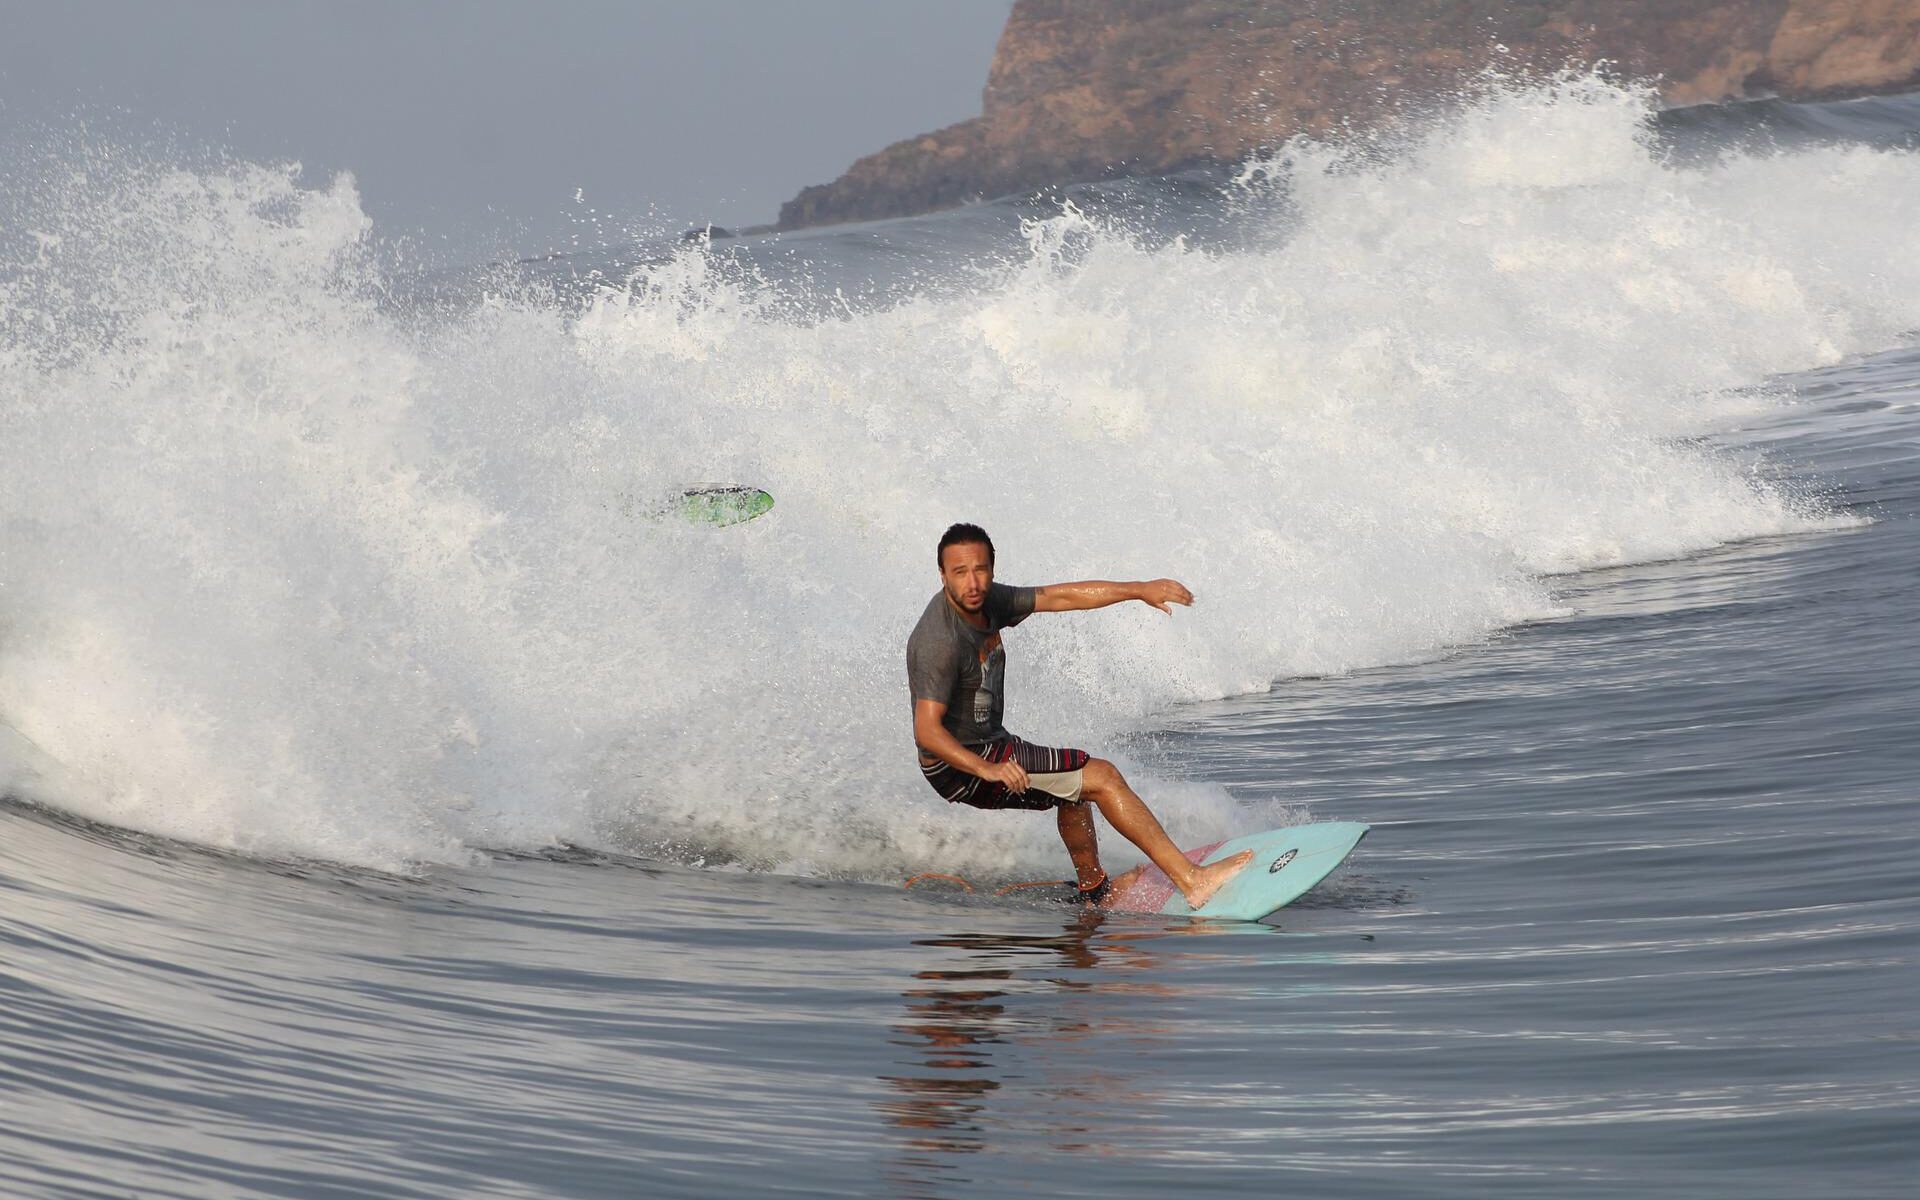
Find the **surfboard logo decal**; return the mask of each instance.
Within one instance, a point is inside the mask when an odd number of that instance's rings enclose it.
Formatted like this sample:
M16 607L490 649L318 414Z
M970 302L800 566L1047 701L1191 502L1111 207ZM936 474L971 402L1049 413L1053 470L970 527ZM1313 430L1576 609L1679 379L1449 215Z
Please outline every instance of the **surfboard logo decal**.
M1273 861L1268 868L1268 874L1276 873L1291 863L1298 853L1298 848L1288 851Z

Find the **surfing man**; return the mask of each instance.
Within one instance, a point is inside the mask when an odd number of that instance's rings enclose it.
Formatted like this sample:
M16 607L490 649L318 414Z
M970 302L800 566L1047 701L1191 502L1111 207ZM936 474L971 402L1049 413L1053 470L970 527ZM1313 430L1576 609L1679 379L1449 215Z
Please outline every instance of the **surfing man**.
M994 548L984 529L970 524L954 524L942 535L936 550L942 585L909 637L906 661L922 772L935 791L950 801L985 809L1056 810L1057 828L1073 862L1082 899L1096 904L1105 899L1109 882L1098 857L1093 807L1171 879L1192 909L1198 910L1251 859L1248 851L1203 867L1189 861L1113 765L1082 750L1034 746L1007 732L1002 725L1005 657L999 630L1016 625L1033 613L1089 610L1137 599L1170 614L1172 604L1191 605L1193 595L1177 581L1126 582L1084 581L1021 589L994 581Z

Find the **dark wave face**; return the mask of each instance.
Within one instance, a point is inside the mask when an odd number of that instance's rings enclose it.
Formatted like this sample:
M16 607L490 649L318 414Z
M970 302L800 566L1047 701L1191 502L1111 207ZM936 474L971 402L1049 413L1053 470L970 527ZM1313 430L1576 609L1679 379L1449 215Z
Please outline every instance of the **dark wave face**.
M1367 144L1295 144L1238 172L1092 185L908 221L421 276L398 271L346 179L315 188L275 166L169 163L75 140L0 191L0 1046L13 1107L0 1128L0 1192L34 1196L1169 1195L1901 1196L1915 1177L1915 774L1920 635L1910 598L1920 504L1920 110L1912 99L1653 114L1644 93L1571 79L1489 91L1425 126ZM956 518L992 529L1005 581L1177 575L1199 596L1193 609L1040 616L1007 633L1010 726L1115 758L1183 843L1312 818L1374 825L1351 864L1265 926L1204 925L898 890L902 875L942 870L989 885L1065 874L1051 821L946 807L918 781L906 721L902 639L936 583L930 546ZM662 518L662 499L697 481L763 486L775 508L725 529Z

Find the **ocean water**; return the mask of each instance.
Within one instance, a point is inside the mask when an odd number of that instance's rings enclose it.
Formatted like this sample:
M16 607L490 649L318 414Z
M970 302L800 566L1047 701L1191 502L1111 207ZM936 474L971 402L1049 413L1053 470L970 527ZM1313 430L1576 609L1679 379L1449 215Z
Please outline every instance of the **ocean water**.
M626 252L425 272L364 218L350 178L61 137L17 154L0 181L0 1098L0 1191L37 1196L1161 1195L1188 1188L1346 1196L1909 1196L1920 1182L1914 785L1920 638L1912 603L1920 464L1920 103L1778 106L1656 118L1644 93L1573 77L1488 91L1391 142L1292 146L1242 173L1101 186L900 222L696 247L638 236ZM917 779L907 725L901 644L934 582L931 543L956 518L987 525L1008 581L1176 575L1200 598L1172 618L1130 608L1033 621L1008 635L1013 727L1115 757L1182 842L1302 819L1360 819L1376 827L1346 868L1263 926L1218 926L900 890L916 870L998 882L1065 873L1048 820L946 809ZM768 517L717 531L647 517L676 485L752 481L779 497Z

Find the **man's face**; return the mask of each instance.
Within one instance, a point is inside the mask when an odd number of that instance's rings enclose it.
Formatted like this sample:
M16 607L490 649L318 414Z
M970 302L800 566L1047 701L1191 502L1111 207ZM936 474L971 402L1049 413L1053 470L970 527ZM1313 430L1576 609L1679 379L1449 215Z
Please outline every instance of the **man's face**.
M963 612L974 614L981 612L994 574L988 547L980 543L960 543L947 546L941 556L941 573L943 586L951 602Z

